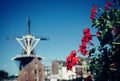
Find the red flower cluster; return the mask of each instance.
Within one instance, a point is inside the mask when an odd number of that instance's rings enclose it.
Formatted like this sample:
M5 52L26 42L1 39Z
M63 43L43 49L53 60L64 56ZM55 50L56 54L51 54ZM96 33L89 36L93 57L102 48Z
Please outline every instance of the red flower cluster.
M95 16L96 11L97 13L96 7L97 6L93 5L91 11L90 20L93 20Z
M111 7L111 2L107 1L105 7L104 6L105 10L109 10L110 5Z
M77 64L79 60L78 56L77 58L76 55L76 51L74 50L72 51L71 51L69 56L67 56L66 61L67 70L71 70L73 66Z
M88 51L86 49L86 45L82 44L83 45L79 45L79 50L77 51L82 53L82 55L86 56L84 55L88 55Z
M83 36L81 40L82 44L78 46L80 47L79 48L78 52L81 52L84 56L87 55L88 55L88 51L86 49L86 47L87 49L86 44L90 42L91 46L92 45L94 44L89 41L92 40L92 37L90 33L90 29L89 28L85 28L83 31L84 36Z

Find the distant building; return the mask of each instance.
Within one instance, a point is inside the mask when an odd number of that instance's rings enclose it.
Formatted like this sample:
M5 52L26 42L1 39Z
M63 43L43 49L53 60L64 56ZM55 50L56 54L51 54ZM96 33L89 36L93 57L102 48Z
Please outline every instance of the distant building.
M61 60L53 60L51 64L51 74L56 75L54 74L59 74L60 70L61 69L63 69L61 68L66 66L66 62Z
M44 66L44 79L45 81L49 81L49 78L48 78L51 74L51 70L50 66Z
M64 81L70 80L74 80L79 79L79 80L79 81L82 81L80 79L82 78L80 77L84 77L82 76L86 77L87 75L87 69L89 68L88 63L89 65L89 61L85 59L83 60L82 58L82 65L80 64L78 64L74 66L73 67L71 71L68 71L66 67L66 62L61 60L53 60L51 63L51 74L46 78L52 79L54 79L52 78L62 81L66 80Z

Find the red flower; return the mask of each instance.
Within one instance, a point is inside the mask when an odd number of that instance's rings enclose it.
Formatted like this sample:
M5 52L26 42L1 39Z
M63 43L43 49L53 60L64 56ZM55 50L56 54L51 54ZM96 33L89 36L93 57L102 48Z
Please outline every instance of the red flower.
M91 13L90 18L90 20L94 20L95 16L95 14L93 13Z
M104 8L106 9L104 10L109 10L110 5L111 7L111 2L107 1L107 2Z
M76 63L78 63L80 59L78 57L74 57L73 60L75 60Z
M90 32L89 32L85 34L83 35L85 36L91 36Z
M73 57L69 56L66 58L66 62L67 70L71 70L72 66L69 64L72 62L72 58Z
M80 51L83 53L81 54L85 56L88 55L88 52L89 51L85 50Z
M109 65L112 67L115 67L115 63L113 63Z
M92 40L92 37L90 33L90 29L89 28L85 28L83 31L84 36L83 36L81 40L82 44L82 45L79 46L78 52L80 52L84 55L88 55L88 51L86 49L86 44L88 43L93 46L95 45L89 41Z
M92 37L90 33L90 32L86 34L85 33L85 37L88 37L90 41L91 39L92 41Z
M96 7L94 4L91 9L91 13L90 18L92 21L95 17L95 13L97 12Z
M116 35L117 34L117 30L115 26L113 29L113 33Z
M86 44L85 45L91 40L92 40L92 36L91 35L89 36L83 36L81 40L82 44Z
M72 66L68 64L69 65L65 65L67 66L67 70L72 70Z
M86 36L91 36L90 31L90 29L89 28L85 28L84 30L83 28L83 34Z
M88 55L88 51L86 50L86 46L83 44L79 46L79 48L78 52L81 52L82 54L82 55L86 56L84 55Z
M86 28L83 30L83 33L85 38L88 38L89 40L88 41L90 40L92 40L92 37L90 33L90 29L89 28ZM87 41L87 40L86 41Z
M101 33L100 32L96 32L96 35L97 37L101 35Z
M69 63L73 60L71 59L76 56L76 51L74 50L72 51L71 51L69 56L67 57L66 58L66 62Z
M83 44L79 46L79 48L78 52L80 52L84 50L86 50L86 46Z
M70 52L70 56L73 57L77 56L76 55L76 51L74 50Z
M82 44L86 45L89 41L89 37L85 36L83 36L81 41L82 43Z
M78 57L73 57L72 60L71 64L70 62L71 66L77 65L76 64L78 63L79 59Z
M67 56L69 57L66 57L66 62L69 63L72 61L72 57L71 56Z
M75 57L76 55L76 51L74 50L70 52L69 56L66 57L66 62L67 70L71 70L72 69L72 65L73 67L77 62L77 57Z
M85 28L84 30L83 28L83 33L84 35L90 32L90 29L89 28Z
M96 9L96 5L93 5L91 9L91 13L96 13L97 11Z

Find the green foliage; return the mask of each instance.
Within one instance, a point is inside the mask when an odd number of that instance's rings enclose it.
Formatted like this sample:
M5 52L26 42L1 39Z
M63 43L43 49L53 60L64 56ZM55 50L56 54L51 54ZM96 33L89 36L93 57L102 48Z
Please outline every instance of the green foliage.
M93 20L92 23L92 27L97 28L98 32L102 33L97 37L100 43L100 46L98 46L98 53L93 55L95 56L94 57L90 65L90 69L93 74L95 81L120 81L120 76L119 78L120 74L120 10L118 8L114 7L113 8L109 10L105 10L102 14L100 14L98 18ZM90 50L90 55L91 57L92 53L95 53L95 48L94 51ZM114 28L116 28L115 32L113 32L114 30ZM120 2L117 3L119 3L118 5L119 7Z
M4 79L7 79L8 77L8 73L3 70L0 70L0 81Z

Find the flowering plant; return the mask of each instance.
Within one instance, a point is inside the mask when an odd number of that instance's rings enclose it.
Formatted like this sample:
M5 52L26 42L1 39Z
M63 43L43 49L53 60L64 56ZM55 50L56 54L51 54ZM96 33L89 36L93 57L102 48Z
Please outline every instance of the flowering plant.
M95 12L94 11L94 15L95 16L91 17L93 13L92 12L90 18L92 22L92 27L95 27L97 29L96 36L98 39L100 43L100 45L98 47L97 51L98 51L97 53L93 52L91 53L94 53L94 58L92 55L93 59L91 63L90 68L90 69L94 76L95 81L120 81L120 78L118 78L120 74L120 70L119 72L120 66L120 56L119 58L120 54L120 12L119 8L120 4L120 0L113 0L113 2L111 2L107 0L104 9L100 9L102 8L95 6L97 5L94 5L96 10L94 10ZM99 12L102 12L102 14L99 14ZM91 9L91 13L93 10L94 9ZM90 52L89 55L91 55Z
M120 81L119 74L120 76L120 8L120 0L114 0L110 2L111 1L106 0L106 4L103 9L94 4L92 5L90 19L92 22L92 27L96 28L97 30L96 35L91 35L90 30L89 28L85 28L83 31L83 35L84 35L81 40L81 45L80 43L79 48L77 52L75 53L79 52L84 55L89 55L90 58L92 58L92 60L90 64L90 70L92 73L94 77L95 81ZM94 45L91 41L93 36L95 36L99 39L97 40L101 43L99 45L90 50L87 50L87 44L91 44L93 47ZM68 65L75 65L78 61L79 60L75 61L71 60L73 58L70 54L67 58L68 59L69 57L69 61L67 60ZM69 66L67 67L71 67L71 68L73 67ZM72 55L75 57L77 56ZM72 69L67 69L70 70Z

